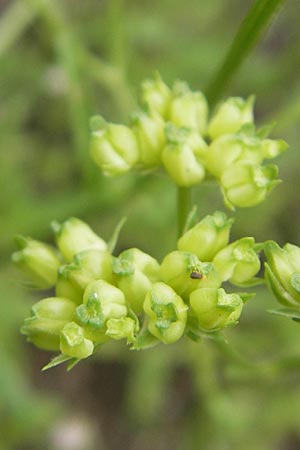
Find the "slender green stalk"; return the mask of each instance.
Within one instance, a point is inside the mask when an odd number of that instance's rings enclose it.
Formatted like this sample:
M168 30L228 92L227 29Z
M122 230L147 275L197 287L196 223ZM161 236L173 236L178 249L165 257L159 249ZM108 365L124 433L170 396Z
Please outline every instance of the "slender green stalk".
M247 15L241 24L237 32L230 48L215 76L206 88L206 94L211 106L214 105L220 98L231 79L256 43L269 24L281 4L283 4L284 0L256 0L251 7Z
M27 0L27 4L31 7L40 9L40 14L50 31L57 57L67 76L69 84L68 89L68 97L69 119L74 148L77 160L78 167L82 176L83 181L88 184L93 179L94 167L86 155L89 139L89 125L90 109L87 103L87 97L84 87L84 82L78 59L80 44L76 38L76 34L72 29L65 12L62 3L55 0Z
M182 235L188 215L190 211L191 205L191 190L190 188L180 187L178 185L177 190L177 222L178 238Z
M0 23L0 57L15 43L22 34L25 29L33 22L35 18L38 14L38 8L29 8L22 1L18 1L13 3L5 9L2 17Z

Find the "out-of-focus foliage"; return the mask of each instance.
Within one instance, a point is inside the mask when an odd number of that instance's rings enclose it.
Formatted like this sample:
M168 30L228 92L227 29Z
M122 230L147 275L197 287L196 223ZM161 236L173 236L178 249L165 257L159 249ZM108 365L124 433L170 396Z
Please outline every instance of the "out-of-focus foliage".
M230 348L221 342L188 344L184 341L173 348L162 348L132 355L122 346L107 347L94 361L65 375L63 367L41 376L39 369L48 359L47 355L33 352L18 335L18 328L31 303L30 296L16 285L17 276L11 271L9 257L13 247L13 236L18 233L49 240L48 224L52 219L63 220L72 215L82 217L107 239L120 217L127 216L129 220L121 234L118 251L134 245L158 258L175 246L175 189L166 178L155 176L125 176L112 181L103 178L88 157L88 119L99 112L109 120L124 120L135 103L136 86L157 69L169 84L176 78L186 79L194 89L205 89L228 48L237 29L252 1L154 0L86 0L13 0L4 2L0 8L0 260L1 268L0 319L0 450L71 449L180 449L189 450L204 449L223 450L299 449L300 375L299 324L265 313L275 303L264 290L245 307L246 312L239 328L227 333ZM280 175L284 182L266 204L238 212L232 236L253 235L258 240L274 239L283 245L286 241L300 244L299 185L299 147L300 97L299 65L300 9L294 2L287 0L265 36L240 69L225 94L245 96L256 94L256 123L276 122L273 135L286 139L292 149L279 159ZM194 197L202 216L222 207L222 201L213 184L195 190ZM64 411L57 420L57 411Z

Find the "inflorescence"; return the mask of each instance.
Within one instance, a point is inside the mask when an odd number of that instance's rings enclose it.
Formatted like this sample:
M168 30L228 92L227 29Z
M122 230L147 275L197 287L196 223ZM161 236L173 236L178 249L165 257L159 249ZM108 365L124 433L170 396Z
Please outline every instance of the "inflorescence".
M117 256L113 255L113 245L104 241L84 222L76 218L70 218L61 224L56 222L52 224L57 248L29 238L17 237L19 250L12 255L13 261L22 271L31 287L43 290L54 289L55 295L39 301L32 307L31 317L25 319L21 332L38 348L61 353L45 367L51 367L68 360L70 369L79 361L90 356L107 341L124 339L132 350L145 349L160 343L171 344L186 336L196 341L238 323L245 301L255 295L239 290L265 282L285 308L276 312L299 320L300 286L300 248L290 244L281 249L275 242L256 243L253 237L245 237L230 243L230 231L233 221L222 212L216 211L191 227L187 227L177 242L177 248L165 256L161 262L137 248L127 249ZM206 179L215 179L220 186L227 208L250 207L259 204L279 181L277 166L263 163L277 156L288 147L284 141L267 139L270 127L255 130L253 119L253 99L230 98L219 105L209 119L207 101L201 92L192 92L184 82L175 82L172 90L157 76L142 83L142 103L144 108L132 115L130 126L109 123L99 116L92 118L91 155L106 176L117 176L132 170L145 172L163 169L178 186L188 188L199 184ZM259 253L263 249L266 257L265 277L259 276L261 267ZM226 291L230 285L240 287L231 294Z

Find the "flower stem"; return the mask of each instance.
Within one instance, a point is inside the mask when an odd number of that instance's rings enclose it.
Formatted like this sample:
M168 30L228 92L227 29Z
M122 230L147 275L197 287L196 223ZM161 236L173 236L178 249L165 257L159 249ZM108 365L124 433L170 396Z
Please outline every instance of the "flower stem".
M177 226L178 238L182 235L187 218L191 207L191 188L182 187L178 186L177 189Z

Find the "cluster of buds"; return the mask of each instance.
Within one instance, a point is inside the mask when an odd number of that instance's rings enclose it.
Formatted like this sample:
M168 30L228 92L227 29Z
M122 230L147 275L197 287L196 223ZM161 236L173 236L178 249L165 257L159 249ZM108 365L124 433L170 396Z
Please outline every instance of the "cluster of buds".
M31 316L25 320L22 329L28 340L41 349L60 352L50 366L69 360L71 365L93 354L95 350L109 340L125 340L131 349L139 350L159 343L172 344L185 335L197 340L205 333L212 333L237 323L243 307L244 294L228 293L221 287L223 282L229 282L233 285L242 286L252 282L261 266L253 238L244 238L229 244L230 229L233 221L222 212L215 212L184 233L178 241L176 249L165 256L161 264L153 257L136 248L126 250L114 257L107 243L85 223L73 217L61 224L55 222L51 225L55 235L57 248L32 239L18 238L19 251L14 253L12 259L22 271L30 285L39 289L53 289L52 295L37 302L32 308Z
M90 151L93 159L107 176L116 176L131 170L153 170L162 168L179 187L190 187L199 184L207 178L215 177L221 188L225 203L229 208L240 207L250 207L261 203L269 192L279 183L277 166L273 164L263 164L265 160L275 158L287 148L287 144L281 140L267 139L268 127L255 131L253 109L254 97L250 96L247 100L237 97L229 98L218 106L210 116L207 100L202 92L191 90L186 83L177 80L170 89L158 75L153 79L144 81L141 88L141 101L143 108L132 115L130 126L108 123L100 116L94 117L91 122L92 133Z

